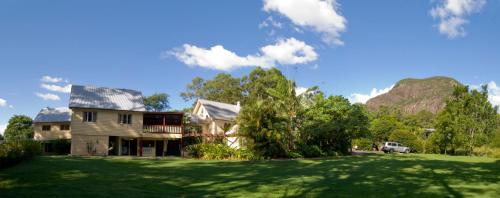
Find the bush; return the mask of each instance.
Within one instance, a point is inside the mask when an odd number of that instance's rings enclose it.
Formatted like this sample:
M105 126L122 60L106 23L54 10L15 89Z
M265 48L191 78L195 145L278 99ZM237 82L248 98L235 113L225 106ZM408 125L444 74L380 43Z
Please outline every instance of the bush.
M360 138L358 139L354 139L353 141L353 145L356 146L357 146L357 150L370 151L372 150L373 143L372 140L371 140L367 138Z
M40 143L32 140L14 140L1 144L0 145L0 168L4 168L7 167L12 166L22 161L30 158L41 153L41 147Z
M473 153L473 155L478 156L492 157L496 158L500 158L500 148L489 147L487 146L481 146L483 147L478 147L474 148Z
M186 149L192 157L207 160L223 160L228 159L247 160L256 159L255 155L248 150L244 149L238 149L232 148L224 144L208 143L204 143L200 144L188 145Z
M315 157L323 157L327 155L327 154L320 149L319 146L316 145L300 144L298 148L298 150L301 155L301 157L308 157L306 158ZM295 158L297 157L291 156L289 157L293 158Z
M51 147L51 152L54 154L61 155L68 154L70 153L71 145L71 140L63 139L59 139L51 141L50 140L49 144Z

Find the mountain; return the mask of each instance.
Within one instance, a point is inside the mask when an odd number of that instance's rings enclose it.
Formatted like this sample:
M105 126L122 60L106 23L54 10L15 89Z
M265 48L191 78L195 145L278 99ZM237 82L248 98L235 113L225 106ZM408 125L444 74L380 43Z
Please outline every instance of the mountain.
M446 98L452 94L454 86L462 84L455 79L447 77L438 76L422 79L416 79L410 78L401 80L397 82L393 89L386 93L373 98L367 101L367 106L370 111L376 111L381 106L386 106L390 108L394 108L410 114L414 114L424 110L434 113L436 113L444 107Z

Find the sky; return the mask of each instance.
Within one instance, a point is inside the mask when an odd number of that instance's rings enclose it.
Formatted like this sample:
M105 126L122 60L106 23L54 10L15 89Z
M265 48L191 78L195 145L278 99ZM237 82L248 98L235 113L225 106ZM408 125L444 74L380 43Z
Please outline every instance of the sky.
M487 83L490 88L490 102L500 106L500 0L376 0L372 1L356 0L240 0L196 1L192 0L150 1L93 0L83 1L41 0L34 1L14 0L2 0L0 4L0 134L12 115L22 114L34 117L44 107L63 107L68 105L69 93L72 84L134 89L142 91L145 96L158 92L169 93L172 108L179 109L190 106L193 102L181 100L180 94L193 77L211 78L218 73L225 72L235 76L245 75L257 66L268 68L277 67L289 78L295 80L300 90L317 85L328 94L344 96L354 102L365 102L370 98L389 91L396 82L404 78L424 78L434 76L450 76L474 88Z

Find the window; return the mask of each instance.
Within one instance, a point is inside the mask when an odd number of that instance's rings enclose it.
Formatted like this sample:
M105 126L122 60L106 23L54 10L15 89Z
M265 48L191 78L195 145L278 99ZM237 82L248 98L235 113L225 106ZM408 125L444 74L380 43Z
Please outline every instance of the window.
M132 124L132 115L130 114L119 114L118 117L119 115L118 119L119 117L118 122L121 124Z
M49 125L43 125L42 127L42 131L50 131L51 130L51 126Z
M83 115L83 122L96 122L97 112L84 112Z
M60 125L60 129L61 131L65 131L70 130L70 125L64 124L62 125Z

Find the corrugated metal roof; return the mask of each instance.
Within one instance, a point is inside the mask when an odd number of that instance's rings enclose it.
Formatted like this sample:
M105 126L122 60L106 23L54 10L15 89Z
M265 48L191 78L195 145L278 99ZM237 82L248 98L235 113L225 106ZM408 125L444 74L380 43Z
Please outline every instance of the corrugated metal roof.
M231 104L212 101L209 100L199 99L199 102L203 105L210 116L210 117L214 119L229 120L235 120L238 115L240 110L240 106Z
M35 123L50 122L70 122L71 120L71 115L72 111L66 107L54 108L47 107L47 108L42 109L37 115L34 120Z
M126 89L121 89L89 86L73 85L71 91L69 106L71 108L83 108L104 109L117 110L140 111L146 111L144 104L142 93L138 91Z

